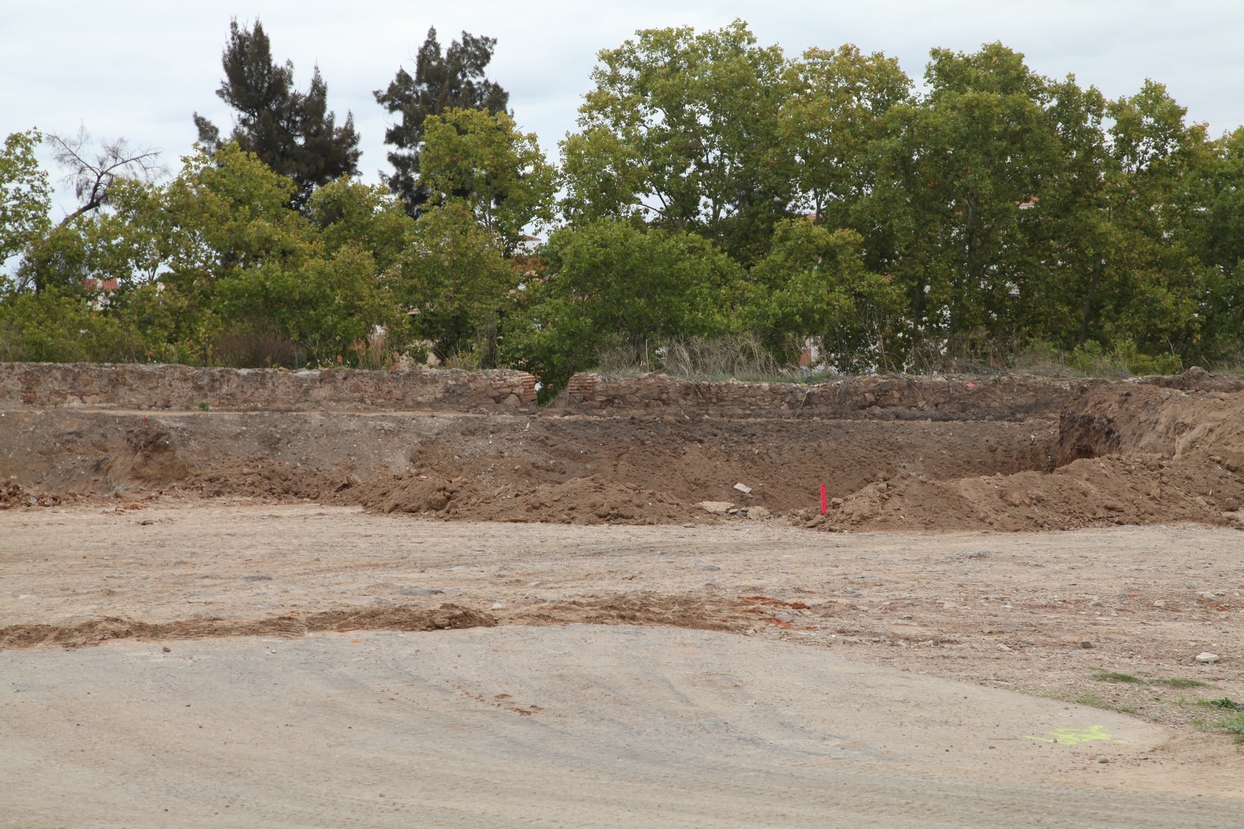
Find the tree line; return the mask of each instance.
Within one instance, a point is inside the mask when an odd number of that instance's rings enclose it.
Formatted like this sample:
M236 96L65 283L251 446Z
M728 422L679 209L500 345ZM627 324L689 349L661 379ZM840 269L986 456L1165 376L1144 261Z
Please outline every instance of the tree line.
M374 97L394 118L385 138L393 171L380 186L358 182L358 137L350 116L338 124L317 69L306 92L296 89L292 64L277 65L262 25L230 27L219 95L236 114L228 132L195 114L199 140L174 174L159 176L150 156L119 141L96 148L85 137L48 136L83 205L58 223L51 220L49 175L35 161L37 131L11 134L0 152L0 257L12 262L0 299L0 359L174 361L198 364L382 366L402 356L474 367L513 366L533 371L551 391L613 349L654 355L678 340L746 339L784 366L811 347L828 368L839 371L910 371L966 356L1003 366L1025 351L1112 355L1139 373L1237 360L1244 342L1244 128L1215 138L1154 81L1122 99L1031 71L1020 54L996 42L971 53L933 49L920 90L894 59L849 45L789 57L738 22L718 30L646 29L616 48L601 51L577 119L554 164L507 110L509 94L486 74L496 40L466 34L443 50L433 29L418 53L413 76L404 69Z

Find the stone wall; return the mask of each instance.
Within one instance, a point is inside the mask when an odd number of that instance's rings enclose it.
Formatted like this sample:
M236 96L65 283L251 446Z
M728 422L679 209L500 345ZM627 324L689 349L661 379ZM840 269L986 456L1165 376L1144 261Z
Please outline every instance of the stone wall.
M567 389L550 408L555 411L606 416L743 417L771 418L818 417L841 419L900 419L965 420L1020 419L1032 416L1056 416L1081 384L1022 375L987 378L915 377L853 377L825 384L701 382L653 374L619 378L596 374L575 374Z
M373 371L334 369L295 372L281 369L200 368L176 365L104 364L0 363L0 409L70 407L154 410L217 409L243 411L363 410L474 412L536 411L536 377L519 371L468 372L457 370Z
M456 370L370 371L339 369L294 372L281 369L198 368L179 365L0 363L0 409L65 407L148 410L316 411L434 411L475 413L536 412L536 377L519 371L468 372ZM985 420L1057 415L1075 391L1085 384L1019 375L990 378L914 377L855 377L824 384L701 382L653 374L620 378L588 373L575 375L564 393L549 408L554 413L600 416L775 418Z

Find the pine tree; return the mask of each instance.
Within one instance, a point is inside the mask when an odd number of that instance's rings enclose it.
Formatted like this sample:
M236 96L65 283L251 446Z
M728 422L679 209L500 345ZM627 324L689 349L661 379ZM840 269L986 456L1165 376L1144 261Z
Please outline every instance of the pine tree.
M272 60L269 40L259 21L250 29L240 26L236 19L231 22L230 35L221 60L226 75L216 94L237 112L231 139L243 149L256 155L274 171L293 180L297 187L290 206L302 208L316 187L344 176L357 174L360 151L351 113L339 128L327 106L327 86L316 66L309 89L305 94L294 89L292 61L278 67ZM222 143L219 128L196 112L194 119L201 143L212 150Z
M453 41L447 51L442 52L435 28L430 28L426 40L418 52L414 78L402 67L386 90L375 92L376 101L401 120L386 131L385 142L395 148L387 154L395 172L386 178L391 190L403 199L410 214L416 218L429 196L429 190L419 182L419 163L425 120L452 108L480 109L494 115L505 111L510 94L498 84L484 77L485 69L491 60L496 39L462 32L462 41Z

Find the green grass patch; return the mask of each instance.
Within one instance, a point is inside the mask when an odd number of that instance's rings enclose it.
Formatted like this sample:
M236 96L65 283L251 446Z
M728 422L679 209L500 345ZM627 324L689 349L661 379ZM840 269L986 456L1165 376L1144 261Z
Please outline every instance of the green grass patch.
M1115 672L1098 672L1093 675L1093 679L1098 681L1114 683L1136 684L1141 685L1146 684L1146 681L1133 675Z
M1157 685L1161 685L1174 688L1208 687L1208 683L1192 679L1174 678L1162 679L1152 680L1150 684Z

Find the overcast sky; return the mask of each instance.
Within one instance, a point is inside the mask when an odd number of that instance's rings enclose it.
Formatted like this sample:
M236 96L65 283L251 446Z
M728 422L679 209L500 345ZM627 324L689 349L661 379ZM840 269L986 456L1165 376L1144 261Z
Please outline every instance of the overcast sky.
M413 69L413 57L433 25L444 47L464 30L499 40L489 74L511 93L510 104L521 127L538 134L544 151L555 157L557 141L571 128L598 50L617 46L638 29L682 25L711 30L742 17L763 44L779 43L790 56L812 46L832 48L847 42L898 58L908 74L919 80L932 46L972 52L985 42L999 41L1025 54L1032 69L1049 76L1075 75L1082 85L1095 85L1111 98L1135 92L1146 77L1165 83L1193 121L1206 121L1215 136L1244 122L1244 3L1147 0L1057 0L1053 2L998 0L831 0L752 3L631 0L610 5L536 0L521 3L484 0L328 3L320 0L180 3L167 0L40 3L0 0L0 136L37 126L44 131L73 132L83 123L93 135L161 149L172 168L197 137L191 118L196 110L227 129L231 114L214 93L222 77L220 58L231 18L262 21L277 61L293 60L296 85L305 88L317 63L328 85L330 106L342 120L350 110L361 137L361 171L372 182L385 164L385 114L371 94L387 85L401 64Z

